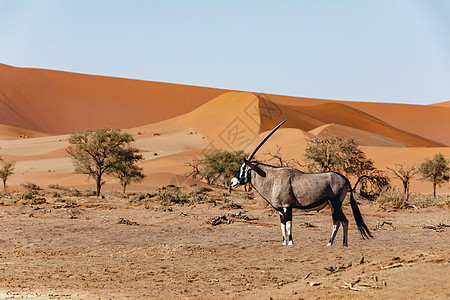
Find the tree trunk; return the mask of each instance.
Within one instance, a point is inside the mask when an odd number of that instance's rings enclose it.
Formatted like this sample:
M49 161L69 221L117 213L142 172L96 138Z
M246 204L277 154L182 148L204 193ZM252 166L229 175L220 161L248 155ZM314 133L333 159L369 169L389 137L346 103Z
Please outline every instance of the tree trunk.
M100 196L101 186L101 176L97 176L96 181L96 196L98 197Z
M5 192L6 190L6 179L3 179L3 185Z
M409 181L405 182L404 183L404 189L406 197L406 201L410 200L409 199L410 194L409 187Z
M436 197L436 183L433 183L433 193L435 199Z
M128 184L124 183L122 185L122 193L125 195L127 185Z

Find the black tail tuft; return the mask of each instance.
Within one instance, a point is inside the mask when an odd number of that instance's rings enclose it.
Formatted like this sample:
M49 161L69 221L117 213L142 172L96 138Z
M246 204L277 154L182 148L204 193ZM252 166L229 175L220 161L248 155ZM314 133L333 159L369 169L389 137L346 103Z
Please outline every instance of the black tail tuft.
M353 192L350 188L350 202L354 217L359 231L363 239L368 239L373 237L366 225L362 217L361 213L353 196Z

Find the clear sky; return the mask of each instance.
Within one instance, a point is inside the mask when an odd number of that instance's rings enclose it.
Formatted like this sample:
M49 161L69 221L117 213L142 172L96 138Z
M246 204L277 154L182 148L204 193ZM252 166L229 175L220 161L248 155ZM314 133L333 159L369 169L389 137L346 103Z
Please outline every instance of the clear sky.
M415 0L245 1L208 1L68 0L0 0L0 63L21 67L33 67L129 78L298 96L345 100L428 104L450 100L450 0Z

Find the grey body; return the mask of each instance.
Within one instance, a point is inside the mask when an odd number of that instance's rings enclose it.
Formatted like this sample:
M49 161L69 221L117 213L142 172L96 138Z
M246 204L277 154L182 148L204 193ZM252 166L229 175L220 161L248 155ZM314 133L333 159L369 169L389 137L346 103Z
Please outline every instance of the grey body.
M283 237L283 245L289 244L293 244L292 233L292 209L295 208L305 210L320 210L329 204L332 212L333 230L328 245L332 245L341 224L344 230L343 246L347 246L348 226L348 221L342 210L342 204L346 196L348 191L350 191L350 202L355 219L359 230L363 238L372 237L368 229L363 220L351 190L350 183L346 177L336 172L318 173L305 173L293 168L287 167L276 167L256 162L250 162L246 159L240 170L231 181L231 185L235 187L249 182L270 205L279 212Z
M265 173L261 173L251 169L251 184L261 195L267 201L277 210L285 208L313 209L321 206L330 199L347 192L349 187L348 182L342 175L333 172L321 173L305 173L293 168L283 167L279 168L267 165L256 163L255 165Z

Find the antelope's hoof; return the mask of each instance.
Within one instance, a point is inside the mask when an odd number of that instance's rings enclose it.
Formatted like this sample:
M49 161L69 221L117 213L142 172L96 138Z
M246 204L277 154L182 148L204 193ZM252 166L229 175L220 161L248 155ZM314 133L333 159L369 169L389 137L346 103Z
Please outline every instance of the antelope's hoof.
M290 245L294 245L294 243L295 242L291 241L287 244Z
M330 241L327 245L327 247L332 246L332 243Z
M344 242L343 247L348 247L348 245L349 244L345 243Z

